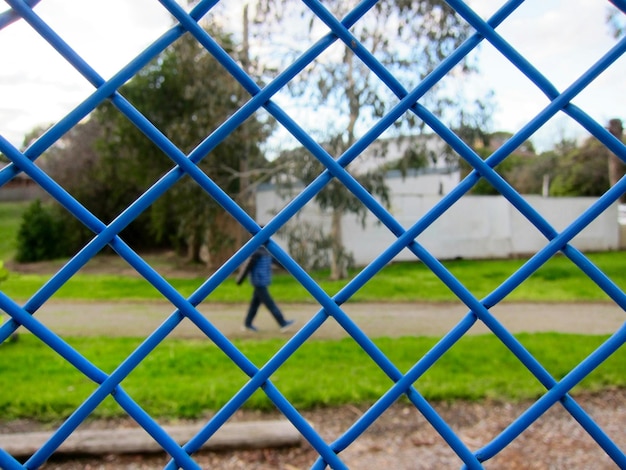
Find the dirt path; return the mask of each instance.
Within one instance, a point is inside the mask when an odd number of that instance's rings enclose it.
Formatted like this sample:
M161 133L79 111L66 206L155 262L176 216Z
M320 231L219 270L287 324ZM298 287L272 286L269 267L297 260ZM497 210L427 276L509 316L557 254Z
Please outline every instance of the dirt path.
M169 304L164 302L59 302L52 301L44 305L36 314L37 318L62 336L78 335L83 336L146 336L160 325L175 309ZM609 334L614 332L626 322L626 312L614 304L604 303L507 303L494 307L491 311L501 323L513 333L551 331L590 334ZM454 303L349 303L342 308L369 337L394 337L410 335L429 336L442 336L469 312L465 306ZM277 326L267 311L260 309L256 323L261 330L259 335L242 331L241 327L247 304L203 304L197 309L229 338L251 337L272 337L280 334ZM320 309L312 304L281 304L285 317L296 319L298 328L305 324ZM345 337L346 333L340 325L331 318L313 336L318 339L332 339ZM185 319L173 332L172 337L201 338L202 334L193 323ZM477 322L471 330L471 335L489 331L482 322Z

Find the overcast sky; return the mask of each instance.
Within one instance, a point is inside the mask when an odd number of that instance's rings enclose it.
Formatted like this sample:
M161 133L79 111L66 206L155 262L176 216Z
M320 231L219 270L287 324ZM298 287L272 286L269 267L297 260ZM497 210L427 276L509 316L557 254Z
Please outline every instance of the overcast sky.
M93 92L93 88L22 20L0 30L0 134L17 146L21 146L24 134L36 126L58 121ZM617 42L609 33L606 18L610 2L598 0L527 0L497 31L555 84L562 91ZM171 26L171 18L157 0L42 0L34 10L53 28L105 79L110 77ZM480 48L479 57L482 76L475 86L494 90L497 108L494 114L493 130L517 131L549 103L546 98L487 43ZM604 125L612 118L626 119L626 55L573 102ZM560 115L532 139L540 149L547 148L563 134L569 138L584 136L584 131L567 117ZM482 17L489 17L505 0L471 0L471 4ZM239 8L234 8L233 23L240 24ZM223 0L233 6L242 0Z

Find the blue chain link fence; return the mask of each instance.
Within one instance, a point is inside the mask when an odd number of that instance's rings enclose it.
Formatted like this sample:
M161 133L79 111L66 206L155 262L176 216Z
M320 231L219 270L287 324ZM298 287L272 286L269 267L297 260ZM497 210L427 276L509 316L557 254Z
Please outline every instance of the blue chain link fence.
M523 1L508 1L486 22L460 0L448 0L448 4L475 29L475 33L449 56L413 90L406 90L352 35L349 30L377 1L364 0L339 22L316 0L304 1L331 30L263 89L197 24L217 1L201 1L188 13L173 0L160 0L178 23L109 80L105 80L33 11L37 0L5 0L11 9L0 15L0 31L15 21L25 21L94 86L96 91L22 153L0 134L0 150L12 162L0 171L0 187L24 172L96 235L22 306L0 291L0 308L11 318L0 327L0 342L4 342L21 325L96 384L97 388L23 465L0 448L0 467L10 469L40 467L105 398L112 397L172 458L167 468L199 468L192 455L257 391L261 389L320 455L312 468L346 468L340 453L349 446L399 398L405 395L450 446L467 468L476 469L497 454L556 403L565 408L620 468L626 468L626 455L568 392L625 343L626 324L558 381L489 311L559 251L567 257L625 311L626 294L569 242L626 191L624 177L566 228L558 232L493 169L560 111L568 115L625 162L626 146L571 101L626 52L626 37L622 39L581 76L572 78L571 85L561 92L495 31ZM175 311L110 374L103 372L58 335L37 320L37 310L107 244L172 303ZM38 157L105 100L109 100L174 162L175 166L108 225L100 221L35 164ZM413 384L478 322L484 323L545 388L545 393L481 449L473 452L443 419ZM246 384L213 416L195 437L181 447L119 384L185 319L190 320L250 378ZM250 99L186 156L117 91L123 84L188 30L250 94ZM197 289L186 299L118 236L120 232L186 174L254 236ZM415 254L469 309L465 317L407 371L403 374L340 308L405 247ZM486 297L479 300L418 242L419 235L476 184L483 176L546 237L546 245ZM418 100L482 41L488 41L549 98L549 104L486 160L482 159ZM272 382L272 375L326 322L337 322L394 383L336 442L326 442ZM264 108L323 164L327 169L262 228L198 167L197 163L254 113ZM337 159L333 158L271 98L336 40L344 42L398 97L398 104ZM415 113L474 169L425 216L406 229L344 169L405 112ZM269 360L258 368L196 308L263 243L269 250L318 302L321 309ZM333 178L342 182L396 238L383 252L332 298L271 238ZM626 2L615 0L613 4L626 13Z

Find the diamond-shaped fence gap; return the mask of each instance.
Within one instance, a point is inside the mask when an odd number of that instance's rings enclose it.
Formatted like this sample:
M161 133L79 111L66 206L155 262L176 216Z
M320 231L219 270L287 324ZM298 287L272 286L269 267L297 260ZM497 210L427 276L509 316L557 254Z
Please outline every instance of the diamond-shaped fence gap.
M440 259L471 258L480 257L486 248L492 257L497 257L510 252L512 235L509 221L511 217L512 210L507 202L499 198L490 198L482 196L464 196L445 212L439 215L418 237L417 241L434 256ZM460 218L466 222L466 229L461 236L457 233L452 241L452 224ZM423 203L425 215L434 212L441 204L440 200L435 198ZM485 205L476 211L476 201L484 201Z
M596 145L607 148L602 150L615 155L623 161L626 161L626 146L611 134L608 129L610 124L610 119L605 120L604 117L600 117L592 116L586 113L585 109L590 105L591 94L586 93L593 85L599 85L594 89L596 93L599 93L607 87L602 87L603 79L599 78L597 81L595 80L582 90L572 101L572 105L575 106L576 114L568 114L560 113L543 127L537 134L544 134L551 129L555 132L560 132L563 136L563 140L567 139L571 140L571 135L563 130L568 128L574 131L580 130L584 137L580 143L581 150ZM602 74L604 75L609 73L615 69L615 63Z
M546 390L528 370L497 337L490 335L475 335L472 328L469 334L464 336L438 359L415 383L415 387L430 401L446 401L449 396L460 396L467 400L482 400L502 396L512 400L533 398ZM408 365L405 369L414 366L410 361L416 362L422 358L417 354L412 358L406 358ZM478 342L486 349L481 350L476 347ZM425 340L416 337L416 342Z
M24 168L28 168L27 172L41 184L53 195L69 209L75 213L85 216L90 221L92 230L102 224L90 214L81 206L77 204L75 200L68 198L68 194L60 188L46 175L37 170L31 163L25 160L23 155L19 154L12 148L7 147L4 151L10 158L17 162L23 162ZM99 244L96 238L96 244L92 243L91 255L74 257L71 263L63 267L69 274L73 270L79 269L81 265L98 251L108 240L104 234L100 237L102 241ZM48 292L53 291L59 287L59 282L63 283L66 279L61 275L57 275L58 282L56 281L48 288ZM120 249L127 249L127 247L122 243ZM115 228L109 227L109 233ZM75 267L70 267L72 262ZM41 297L48 294L42 293ZM33 303L37 306L37 301ZM87 247L87 252L89 251L89 247Z
M6 373L0 374L0 382L4 390L11 390L11 394L4 394L0 408L7 419L26 419L30 417L17 415L13 405L26 402L31 404L27 407L30 416L40 415L42 420L49 421L55 414L68 416L78 406L93 392L97 385L63 358L33 335L23 333L20 338L22 349L3 346L3 354L15 359L7 362ZM16 383L5 382L9 375L21 377ZM82 348L79 341L71 341L78 349ZM40 387L42 379L46 381L46 387ZM29 351L28 355L23 354L24 349ZM37 394L32 392L38 390ZM60 389L63 393L59 394Z
M327 380L325 371L337 368L341 369L346 367L335 355L328 357L327 366L322 370L310 370L310 375L299 375L300 379L287 389L282 387L280 377L297 372L300 362L307 362L307 356L313 354L319 357L320 353L324 358L325 350L322 343L313 342L304 345L288 360L274 376L272 380L296 408L308 408L315 407L321 404L330 405L337 400L332 389L342 389L344 394L347 390L354 394L354 399L358 401L374 401L386 387L390 383L390 379L363 354L363 360L358 368L345 369L345 373L338 374L345 379L346 383L338 386L323 385ZM341 344L346 355L352 356L363 350L350 339L343 339ZM321 425L317 432L329 437L327 426ZM320 387L310 387L313 382L321 385ZM359 415L354 415L356 420ZM345 432L345 429L338 432Z
M163 342L134 370L127 376L121 384L129 395L152 416L158 419L177 417L188 418L206 414L213 410L218 410L225 404L217 399L226 395L232 396L247 383L248 376L239 368L217 347L209 341L197 340L168 339ZM253 348L241 344L243 353L253 361L261 364L270 358L255 355ZM171 385L172 380L193 390L192 395L182 397Z
M608 335L573 335L558 333L544 333L537 335L526 333L515 335L519 340L535 357L552 376L558 381L568 374L585 359L599 348L607 339ZM583 380L589 383L602 383L603 367L602 364ZM623 354L618 353L607 360L617 361ZM540 339L549 339L543 343L539 346ZM582 346L575 351L574 345Z
M466 446L458 437L430 404L416 391L411 386L411 382L416 380L423 371L433 364L450 345L440 341L432 350L439 350L435 353L429 352L428 365L424 368L413 371L405 376L397 375L401 373L396 369L394 373L396 377L397 383L361 416L357 422L340 438L333 444L333 448L337 450L343 450L353 443L356 438L367 429L390 406L405 394L443 438L454 452L471 468L482 468ZM449 339L453 342L458 340L474 322L470 321L458 329ZM312 468L323 468L321 460L318 460Z
M608 369L609 369L608 364L622 364L626 358L626 349L621 348L608 358L581 381L579 385L584 386L586 390L598 390L603 388L609 380L618 379L620 378L612 376ZM589 347L592 348L599 344L601 340L603 340L607 337L598 335L590 338L583 338L590 343ZM577 392L578 384L572 391ZM608 429L606 431L610 433Z
M613 77L621 77L626 70L626 65L624 60L619 60L614 62L600 74L598 78L592 82L573 99L572 103L578 105L584 110L593 104L593 99L598 99L603 94L607 94L608 90L606 83L611 81ZM569 64L580 64L580 67L576 67L576 72L560 75L555 80L560 88L564 89L572 83L572 77L578 77L594 66L601 60L602 56L594 56L579 62L574 59L569 60L565 58L565 62ZM594 117L600 122L609 118L605 115L595 115ZM607 45L606 53L609 53L612 48L620 45L617 41L610 49ZM573 51L572 56L576 55L577 51Z
M327 48L306 68L289 82L288 88L283 89L282 93L286 94L285 101L290 101L298 104L302 107L297 115L304 119L303 126L321 143L328 142L329 138L334 137L333 133L338 129L343 129L347 127L350 114L345 102L345 96L337 96L333 90L332 74L343 75L348 66L340 60L346 53L345 44L336 41ZM317 119L303 108L313 105ZM322 87L324 91L318 91L318 87ZM322 79L316 74L322 74Z
M450 193L445 197L439 205L443 208L446 204L449 205L475 184L479 174L490 181L510 202L530 220L550 239L556 236L554 229L548 225L546 221L505 181L488 166L495 165L508 155L505 150L512 151L516 142L522 143L519 138L525 131L518 133L489 157L486 161L482 161L479 157L444 126L432 115L424 110L420 110L433 128L443 136L445 136L447 142L473 166L478 170L471 173ZM564 238L566 242L575 235L575 231L583 228L584 224L588 224L593 216L593 211L588 211L584 220L579 220L577 225L568 233L558 237L558 241ZM613 202L619 193L619 187L613 187L594 206L599 207L606 207Z
M296 351L272 377L272 381L285 396L297 408L311 408L317 406L328 406L337 402L340 390L353 396L354 402L372 402L392 383L389 378L353 340L348 338L339 341L339 356L335 355L335 348L332 357L324 345L324 341L320 342L318 347L315 340L304 345ZM313 356L326 362L322 370L309 370L307 374L298 374L298 370L309 362L308 358ZM341 361L342 353L352 358L358 357L359 366L354 369ZM341 383L331 384L326 373L331 370L336 371L337 377L341 377ZM281 384L281 377L291 376L294 380L289 380L290 387Z
M249 96L241 85L232 79L231 74L220 65L215 58L197 42L196 38L186 34L167 49L153 65L144 69L139 75L123 88L123 94L167 137L186 154L192 150L227 120ZM192 69L205 78L199 82L194 80L184 82L183 90L170 74L176 63L184 71ZM222 42L226 53L235 54L233 46L223 37L209 31L217 43ZM189 134L190 124L199 131L195 134ZM238 126L230 131L234 134ZM183 73L184 77L191 74Z
M547 93L554 93L554 88L536 69L532 63L531 63L521 54L495 29L489 23L482 19L464 2L456 0L451 0L450 3L455 9L474 29L485 37L485 39L495 47L525 74L534 81Z
M155 26L161 20L168 17L167 13L157 1L141 0L141 18L137 18L137 11L123 6L119 9L115 9L116 15L114 22L115 34L123 39L123 47L115 49L112 43L105 40L111 30L112 24L103 21L103 18L109 18L116 5L97 2L91 5L83 4L77 4L61 9L58 1L51 1L47 0L33 10L70 45L79 55L104 77L109 77L138 54L148 45L144 35L135 34L137 28L146 30L151 38L158 37L165 30L160 30ZM148 19L153 21L144 21Z
M494 96L495 107L494 112L495 116L501 116L506 110L497 104L501 100L511 104L515 111L515 115L512 121L507 124L513 131L518 130L526 124L544 108L539 103L545 106L550 102L544 93L540 90L516 67L510 61L504 57L489 43L484 41L481 45L478 54L482 65L477 77L470 78L470 80L476 81L478 86L487 91L492 87L492 83L497 80L498 88Z
M528 456L523 449L527 448L528 440L532 434L543 436L542 441L545 445L544 449L534 448L538 452L544 451L549 452L557 445L570 446L577 455L585 455L598 449L598 445L584 428L576 424L570 427L568 421L575 419L570 417L559 407L552 407L547 412L525 431L512 443L488 461L486 468L496 468L519 464L524 465L520 462L527 461ZM600 453L594 461L594 466L601 468L615 468L615 462L605 453ZM512 419L516 417L505 407L498 410ZM602 426L606 425L601 416L597 416L598 423ZM564 428L570 429L565 433Z
M551 296L566 298L571 294L567 292L559 293L556 287L553 283L556 279L571 279L575 286L575 290L579 292L585 292L592 298L596 298L599 300L610 300L610 298L601 286L588 277L586 273L568 259L560 255L556 255L550 261L536 270L520 288L522 290L531 290L535 292L540 296L544 295L547 297L549 291ZM598 273L606 277L601 266L597 266ZM512 292L511 298L515 299L515 292Z
M544 198L534 195L523 196L528 203L532 204L534 209L541 218L559 234L567 230L576 230L576 234L570 240L571 245L584 252L590 248L592 242L597 239L599 231L603 229L606 223L617 217L617 205L614 201L602 214L591 217L590 212L596 202L596 198L586 197L575 198L568 212L554 210L555 205L560 200L552 198ZM512 212L511 217L511 223L514 229L521 229L528 233L528 238L525 242L520 239L518 253L533 253L532 247L540 247L543 236L539 231L526 230L528 221L518 213ZM613 249L618 243L616 232L612 237L606 237L606 249Z
M324 43L320 43L319 45L320 47L317 46L317 45L312 48L310 52L312 52L316 50L323 50L324 46L325 48ZM309 62L304 62L305 64ZM302 58L304 59L304 55ZM322 49L319 48L322 47ZM307 53L308 55L308 52Z
M42 127L46 127L49 123L58 121L65 115L68 103L59 101L57 89L53 89L48 79L47 71L52 69L66 72L66 81L60 86L73 93L72 101L77 104L89 91L90 85L42 38L22 19L14 24L0 30L0 60L4 64L10 64L18 62L15 58L25 56L31 58L27 69L14 69L9 79L10 87L2 87L0 98L3 103L4 112L10 112L12 118L8 125L22 126L21 122L39 122ZM23 141L13 141L13 145L21 147ZM7 134L11 131L10 127L6 130Z
M508 445L547 411L551 407L559 401L575 418L579 423L583 424L589 433L614 461L620 465L624 460L624 454L589 417L589 416L567 393L586 376L623 345L626 331L622 329L606 340L601 347L579 364L559 382L555 382L551 377L547 384L548 391L525 411L518 419L514 421L492 442L477 452L481 459L486 460L494 456Z
M595 56L584 37L579 34L580 29L592 29L598 33L598 37L594 43L606 45L606 50L618 41L611 37L605 16L591 19L582 15L572 21L564 19L562 13L556 8L549 8L541 21L533 22L531 29L533 34L528 36L529 29L527 12L530 8L529 4L525 3L497 31L510 41L512 46L530 62L536 66L545 76L559 88L564 88L569 85L568 77L575 77L580 75L600 57ZM567 36L567 41L554 41L556 30ZM606 6L607 12L613 7L607 2Z

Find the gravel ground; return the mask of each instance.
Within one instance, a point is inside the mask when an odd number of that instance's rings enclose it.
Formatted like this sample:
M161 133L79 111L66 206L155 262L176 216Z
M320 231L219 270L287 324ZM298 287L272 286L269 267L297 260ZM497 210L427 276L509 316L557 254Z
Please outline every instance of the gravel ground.
M399 469L456 469L462 467L462 463L428 422L412 407L405 404L395 404L384 413L369 430L339 456L348 468L362 470ZM498 455L484 463L484 469L586 469L600 470L619 468L575 420L561 406L556 406L532 425ZM474 403L456 402L434 404L437 411L472 451L482 447L525 410L531 403L516 404L493 402ZM196 454L194 459L204 469L288 470L309 469L316 459L318 454L305 443L298 447ZM599 394L576 396L576 400L604 430L622 451L626 451L626 390L609 390ZM108 455L101 458L91 458L51 461L41 468L64 470L93 469L109 470L118 469L162 469L168 459L161 455ZM365 408L346 407L309 411L303 414L327 442L332 442L362 414ZM276 416L241 413L235 419L277 418ZM117 421L109 425L122 425ZM101 426L107 423L91 424Z

